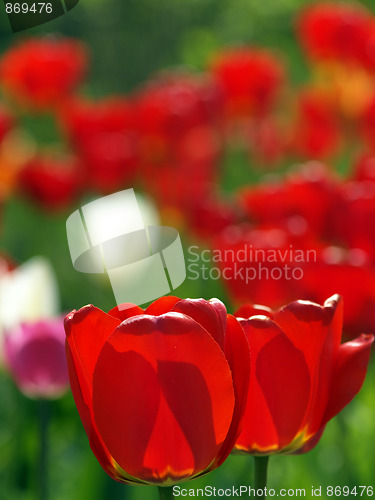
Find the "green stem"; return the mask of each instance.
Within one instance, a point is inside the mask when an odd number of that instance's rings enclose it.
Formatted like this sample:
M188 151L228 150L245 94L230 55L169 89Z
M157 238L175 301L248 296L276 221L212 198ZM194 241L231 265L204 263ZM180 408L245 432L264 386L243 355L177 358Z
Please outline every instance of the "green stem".
M158 487L159 497L160 495L160 500L174 500L173 487Z
M260 496L258 495L257 497L262 499L266 497L265 493L265 489L267 484L267 472L269 456L255 456L254 459L255 463L254 474L254 486L256 490L262 489L264 493Z
M49 402L45 400L39 400L39 442L40 446L39 453L39 500L47 500L48 468L48 435L49 413Z

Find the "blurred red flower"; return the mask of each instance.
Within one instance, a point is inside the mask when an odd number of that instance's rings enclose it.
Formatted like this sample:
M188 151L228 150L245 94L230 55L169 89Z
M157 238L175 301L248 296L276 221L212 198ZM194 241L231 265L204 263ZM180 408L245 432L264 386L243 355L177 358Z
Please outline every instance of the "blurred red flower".
M99 101L73 100L63 109L61 115L62 125L73 147L82 160L86 175L86 184L104 193L115 191L124 187L130 187L133 181L138 163L138 134L136 130L134 110L128 100L122 97L111 97Z
M299 255L301 260L306 261L309 257L315 260L316 248L316 242L303 232L299 234L294 234L285 227L256 227L238 224L227 228L213 240L213 247L219 256L216 260L216 264L220 270L222 281L233 302L237 304L247 301L251 301L255 303L267 303L273 307L277 307L298 297L296 288L298 281L301 277L301 261L295 261L295 251ZM300 221L293 222L299 230ZM301 230L304 231L305 226L303 222Z
M302 265L303 273L302 279L295 283L295 296L322 304L326 297L336 292L343 298L345 305L343 334L345 338L351 338L362 333L370 333L375 331L375 270L372 258L360 249L348 250L344 248L330 246L332 247L321 248L317 253L316 261L306 262Z
M168 143L164 143L164 154L167 159L167 163L154 164L146 161L141 168L141 184L158 202L162 207L171 206L180 210L187 214L203 199L207 198L212 190L213 182L217 176L218 142L213 130L208 127L194 127L179 138Z
M236 443L235 450L246 453L267 455L277 453L307 452L317 444L328 421L340 412L353 398L359 392L364 380L374 335L362 335L352 341L340 345L342 322L342 303L337 295L327 299L323 306L310 302L298 301L291 303L275 312L256 306L243 308L235 315L249 314L245 317L239 318L249 341L252 362L249 391L243 429Z
M282 161L283 157L287 152L287 139L285 129L279 121L271 114L264 117L253 120L249 125L248 131L249 133L249 145L250 161L264 168L276 166Z
M92 306L86 306L77 312L73 311L66 317L67 353L72 392L93 451L105 471L112 477L120 481L147 484L168 485L203 474L220 465L231 451L239 433L247 392L250 360L247 342L243 330L233 316L227 315L225 306L216 299L181 300L175 297L163 297L153 303L145 310L133 305L122 311L114 309L107 314Z
M305 7L299 17L297 27L297 32L302 44L308 55L317 60L335 60L346 63L361 62L366 52L366 42L371 16L364 6L356 3L330 2L321 2Z
M37 156L24 167L19 175L19 182L20 188L25 195L44 208L52 210L61 210L69 207L79 194L83 186L83 175L82 166L76 157L59 157L58 155L46 154Z
M23 41L13 46L4 53L0 61L0 82L5 90L22 104L35 109L44 109L59 106L62 100L72 93L83 78L86 72L87 60L86 48L78 41L66 38L36 38Z
M196 201L207 196L210 191L212 181L216 178L217 164L220 151L220 134L216 125L218 110L221 106L216 86L206 79L199 79L189 75L167 76L154 81L139 92L135 97L135 105L137 125L140 135L139 145L141 182L144 188L156 198L161 206L177 208L184 211L189 210Z
M296 154L304 159L312 160L323 159L337 152L339 146L342 133L339 126L339 122L332 102L321 92L310 89L299 94L297 100L297 111L295 119L292 120L290 134L289 147L292 153Z
M284 179L243 188L239 193L239 200L250 220L258 224L271 224L282 227L299 220L301 227L304 223L305 228L319 237L330 231L327 221L328 215L338 202L340 185L338 181L321 162L308 162Z
M375 157L374 153L366 153L361 155L359 159L355 162L353 170L353 180L360 181L366 181L375 182Z
M136 114L139 129L143 137L153 138L161 137L168 141L176 140L194 128L214 123L220 109L221 97L216 85L205 77L196 77L190 74L175 74L168 74L152 81L141 89L135 96Z
M220 270L221 281L234 303L238 304L249 301L260 304L266 303L274 308L298 298L322 303L327 296L337 292L342 296L346 305L344 312L344 338L352 338L362 332L368 333L375 331L375 279L374 256L359 247L359 238L358 245L350 250L344 247L330 246L318 235L308 230L306 223L302 217L290 217L285 223L274 226L261 225L254 227L243 225L229 226L217 237L213 240L213 248L221 255L216 264ZM336 236L332 225L332 240ZM364 230L363 239L368 234ZM361 230L359 221L357 229ZM345 221L350 215L345 215ZM372 237L369 231L368 238Z
M375 183L371 181L353 182L343 183L340 187L340 196L331 211L330 216L329 225L331 229L331 236L339 241L344 245L352 249L360 249L367 253L375 263L375 228L373 223L375 215Z
M265 49L245 48L229 49L218 54L213 62L211 70L214 78L222 89L227 112L230 117L241 117L251 115L261 115L268 111L273 106L284 79L284 69L279 58Z
M194 204L190 208L189 212L186 216L189 228L195 236L211 241L213 237L229 226L235 224L238 218L238 211L234 205L222 198L212 196L196 199Z

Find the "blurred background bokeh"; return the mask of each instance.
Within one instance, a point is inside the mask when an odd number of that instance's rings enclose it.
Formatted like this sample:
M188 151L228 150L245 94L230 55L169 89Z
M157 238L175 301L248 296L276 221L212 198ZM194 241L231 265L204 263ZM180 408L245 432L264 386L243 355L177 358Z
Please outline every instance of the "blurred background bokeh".
M225 301L230 313L246 301L277 307L299 297L321 302L336 291L344 296L346 339L375 330L375 8L371 2L302 2L295 0L170 0L152 1L80 0L79 5L66 15L47 24L13 35L4 9L0 9L0 303L0 328L12 333L21 321L48 321L90 302L107 311L116 304L106 277L77 273L73 268L67 244L65 222L70 212L97 197L132 186L154 204L163 223L179 229L185 250L192 244L198 250L238 250L245 244L261 249L316 251L314 262L295 262L292 255L286 264L303 269L303 280L269 279L235 279L237 266L248 267L259 263L227 261L207 264L217 270L204 280L200 263L198 280L188 271L187 281L174 292L181 297L217 297ZM70 392L53 401L35 401L41 394L25 385L8 352L0 374L0 500L33 500L41 494L39 476L45 474L48 499L55 500L158 498L156 489L119 485L106 476L92 454ZM307 488L331 485L373 485L375 429L375 364L373 359L362 392L328 427L319 445L307 455L273 457L270 463L270 488ZM251 483L252 457L231 456L221 468L187 486L194 487L210 484L219 488ZM42 271L29 271L38 256ZM231 279L217 279L224 267ZM282 263L264 263L270 272ZM55 300L40 299L44 292Z

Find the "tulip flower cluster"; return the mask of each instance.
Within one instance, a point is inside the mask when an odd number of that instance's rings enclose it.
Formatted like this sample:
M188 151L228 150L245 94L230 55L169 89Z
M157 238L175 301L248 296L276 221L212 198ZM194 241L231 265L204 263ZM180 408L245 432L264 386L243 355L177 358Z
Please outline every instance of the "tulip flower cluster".
M375 63L373 59L374 17L363 7L346 3L318 4L304 8L296 20L296 35L310 63L311 79L300 87L288 78L286 56L270 49L255 47L228 48L214 54L201 74L172 71L157 76L128 95L110 96L90 100L80 94L79 86L84 80L89 64L87 50L80 41L63 38L33 38L18 42L0 57L0 82L9 110L0 110L0 156L15 157L2 170L0 180L2 198L17 189L47 209L64 209L87 191L111 192L136 185L151 193L166 211L190 226L202 212L215 212L215 226L231 217L231 211L212 186L225 180L222 166L231 151L239 149L243 152L244 172L254 169L277 169L292 161L324 159L335 161L350 148L352 164L359 146L373 153ZM57 148L37 146L31 133L14 144L14 134L20 129L24 113L32 114L35 120L46 113L55 121Z
M65 324L70 381L76 404L93 452L105 471L113 478L123 482L167 486L202 475L219 466L232 450L259 455L310 451L317 443L328 421L344 408L361 388L366 372L373 336L365 335L341 345L342 303L337 295L328 299L323 306L309 302L296 301L274 312L265 307L245 305L236 313L237 318L227 314L226 308L220 300L184 299L169 296L156 300L145 310L135 306L123 310L113 309L108 314L90 305L67 315Z

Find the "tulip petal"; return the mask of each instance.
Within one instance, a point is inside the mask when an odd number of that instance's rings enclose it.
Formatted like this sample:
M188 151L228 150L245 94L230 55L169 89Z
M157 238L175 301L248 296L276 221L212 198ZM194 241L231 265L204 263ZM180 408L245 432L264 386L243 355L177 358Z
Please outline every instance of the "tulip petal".
M71 352L68 343L66 343L66 353L68 365L70 384L74 400L83 425L89 440L90 447L98 461L109 476L116 480L120 480L124 482L133 483L143 483L140 479L131 476L121 469L111 456L97 429L93 414L91 389L87 385L86 379L82 372L81 366L75 363Z
M302 352L296 348L275 322L265 316L255 316L247 320L240 320L249 341L251 358L251 365L250 384L243 429L236 443L236 450L267 454L273 451L281 449L289 444L301 430L301 426L308 404L311 384L307 366Z
M91 405L86 404L81 388L72 356L68 344L67 346L66 352L67 358L70 383L72 392L77 409L89 440L90 446L95 456L102 467L112 478L116 479L116 473L111 462L111 458L109 453L99 435L96 428L95 422L93 422L93 418Z
M297 454L301 454L306 453L312 450L319 442L324 432L326 426L322 426L317 433L314 434L302 447L292 453Z
M172 413L179 425L190 447L196 470L203 470L211 460L213 455L203 453L201 448L204 442L207 450L215 449L216 445L216 439L212 423L213 419L210 395L206 382L199 368L191 363L186 363L171 361L158 361L158 373L161 387L167 403ZM189 382L194 388L194 392L190 391L184 391L184 398L180 396L181 386L181 381L189 380ZM169 454L176 454L176 450L173 450L174 443L170 442L164 446L170 446ZM199 407L201 412L190 412L194 406ZM207 420L203 417L202 416L208 417ZM206 425L201 424L206 421Z
M176 303L178 303L181 299L177 297L173 296L163 296L150 304L146 309L144 313L148 315L158 316L166 313L170 311Z
M262 305L250 304L245 304L239 308L234 314L235 317L241 318L248 319L253 316L258 315L263 315L268 317L272 319L274 314L272 310L272 309Z
M303 352L309 371L311 383L310 400L303 425L306 430L307 435L315 434L323 424L322 420L329 398L329 392L332 381L341 336L343 311L341 298L337 295L327 300L323 306L307 301L296 301L282 308L275 316L275 320L285 333L296 348Z
M249 389L250 373L250 351L248 342L244 331L239 322L232 316L228 314L227 321L227 329L225 337L225 354L232 372L235 397L235 407L232 421L230 429L221 449L217 459L217 464L221 465L225 460L233 448L242 428L242 422L245 414L247 398Z
M327 422L342 410L353 398L360 390L364 381L367 369L372 344L375 336L363 334L352 341L345 343L340 346L333 382L331 388L329 402L323 419L323 423Z
M68 344L70 349L76 366L80 365L83 373L87 379L88 386L92 386L92 378L96 362L99 354L106 340L113 332L120 323L120 320L105 313L91 304L82 308L78 312L74 311L67 316L64 323Z
M93 399L95 419L104 442L108 443L111 453L122 468L128 472L132 472L132 464L143 464L143 458L153 431L154 424L160 403L160 390L156 372L150 363L139 353L132 351L119 353L112 345L106 344L101 355L95 375L99 372L101 374L95 380ZM143 470L143 475L152 476L152 470ZM111 364L103 370L103 359ZM119 403L119 397L122 404L114 406L114 402ZM122 462L116 459L121 456Z
M325 301L324 310L328 312L328 316L331 316L327 334L322 350L319 366L319 371L317 379L315 397L312 392L312 403L309 410L309 420L307 430L307 434L317 434L323 425L322 420L328 403L330 399L330 388L334 375L334 369L338 355L340 346L343 323L343 301L336 295Z
M224 348L224 340L227 318L227 310L223 303L217 299L211 299L208 301L204 299L183 299L176 303L171 310L175 312L183 313L192 318L206 330L216 341L223 350Z
M309 393L311 384L307 366L302 352L295 348L285 335L281 333L266 344L261 350L256 361L256 375L273 419L279 439L279 447L282 448L291 442L301 428L301 423L306 411L309 400Z
M136 305L132 304L122 304L122 308L120 311L119 307L116 307L112 309L108 312L109 315L114 317L118 319L122 322L129 318L134 316L143 314L145 313L143 309ZM124 306L128 306L129 307L124 307Z
M115 479L119 479L119 473L114 467L113 461L97 430L93 417L92 402L92 376L97 357L106 339L118 325L120 321L91 306L86 306L77 312L73 311L65 318L66 342L66 352L71 390L82 422L89 439L90 446L95 456L106 472ZM132 482L140 482L134 478L127 478Z
M311 356L306 360L309 362L318 358L327 333L324 327L328 327L332 321L335 311L334 305L339 303L338 295L335 301L333 297L327 300L328 307L324 307L312 302L299 300L291 303L279 310L275 315L274 319L292 342L293 344L307 355L311 352Z
M159 316L138 316L122 323L108 339L99 356L94 375L93 394L94 415L100 434L117 463L129 474L157 484L171 483L197 474L213 462L228 432L234 411L234 391L230 369L222 351L209 334L192 319L182 314L172 312Z

